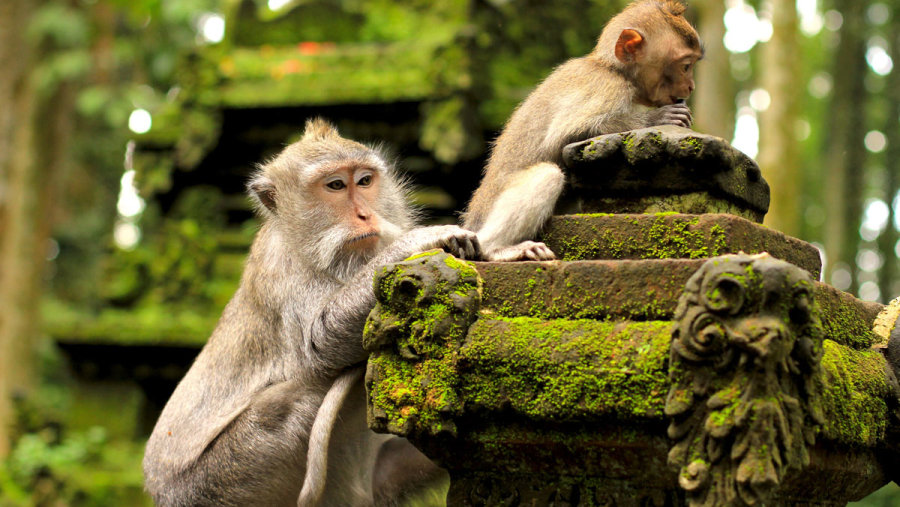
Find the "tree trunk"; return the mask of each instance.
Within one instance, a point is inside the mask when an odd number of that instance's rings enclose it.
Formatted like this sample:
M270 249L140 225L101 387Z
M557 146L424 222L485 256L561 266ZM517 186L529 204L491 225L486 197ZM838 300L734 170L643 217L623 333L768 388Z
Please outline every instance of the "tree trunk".
M888 302L892 297L900 296L893 288L897 281L897 266L898 260L895 251L898 235L894 225L896 214L894 207L894 199L900 187L900 131L897 127L897 120L900 116L900 13L895 5L889 31L889 50L895 64L887 80L884 92L887 112L884 129L887 141L885 156L885 184L886 194L884 198L888 205L889 212L887 226L878 239L878 247L885 261L879 272L879 285L883 301Z
M760 148L758 160L761 170L771 189L771 201L765 224L794 237L800 234L800 209L799 204L802 194L802 177L799 148L795 133L795 127L804 91L803 87L797 86L796 71L799 66L800 48L798 42L798 22L794 1L773 1L773 36L762 48L761 85L771 96L770 108L760 114Z
M863 142L865 131L865 92L864 79L867 73L865 55L866 48L864 10L867 4L850 0L835 0L835 6L843 15L844 22L840 34L841 40L837 48L832 71L834 83L830 114L830 128L826 136L825 183L825 201L827 213L824 242L828 263L825 269L826 281L831 282L835 267L843 263L850 269L851 277L850 292L856 294L858 285L855 257L859 241L858 232L862 207L862 193L863 171L866 154Z
M4 71L0 76L0 147L0 184L3 189L3 227L0 231L0 458L8 453L11 445L11 425L14 421L13 396L29 393L35 382L35 345L40 332L40 304L43 285L43 277L59 173L68 162L68 143L72 130L74 90L70 84L61 83L47 96L39 96L32 80L34 66L39 60L36 49L27 40L25 33L31 14L41 6L39 2L0 2L0 66Z
M718 136L730 141L733 137L735 120L734 82L731 76L729 55L723 44L725 30L723 20L725 9L725 2L721 0L698 0L691 3L692 9L697 13L699 34L705 46L705 57L697 66L696 75L697 88L691 101L691 106L695 122L694 127L697 131Z

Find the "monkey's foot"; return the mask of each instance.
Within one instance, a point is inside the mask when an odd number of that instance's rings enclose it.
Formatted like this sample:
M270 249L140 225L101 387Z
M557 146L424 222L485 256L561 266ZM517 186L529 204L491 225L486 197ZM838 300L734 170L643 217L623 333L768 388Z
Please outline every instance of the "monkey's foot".
M555 255L543 242L525 241L512 246L492 250L484 253L483 259L487 261L505 262L531 260L537 261L556 260Z

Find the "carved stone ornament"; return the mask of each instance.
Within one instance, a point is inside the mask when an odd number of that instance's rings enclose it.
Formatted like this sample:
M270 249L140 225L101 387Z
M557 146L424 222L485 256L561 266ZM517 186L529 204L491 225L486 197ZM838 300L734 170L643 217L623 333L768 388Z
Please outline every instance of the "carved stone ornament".
M374 286L377 304L369 316L364 331L364 347L371 352L366 378L369 400L368 425L377 431L394 433L409 438L422 435L456 434L454 417L461 412L461 403L458 397L457 351L470 325L476 320L481 301L481 280L471 264L457 259L439 250L431 250L384 268L375 277Z
M813 444L817 429L824 421L821 407L823 334L813 295L814 283L806 271L765 254L751 256L743 254L711 258L688 281L677 308L670 352L669 375L672 383L664 410L671 419L668 434L675 442L668 455L669 464L678 470L680 485L690 506L763 504L772 497L789 469L801 469L810 463L807 447Z

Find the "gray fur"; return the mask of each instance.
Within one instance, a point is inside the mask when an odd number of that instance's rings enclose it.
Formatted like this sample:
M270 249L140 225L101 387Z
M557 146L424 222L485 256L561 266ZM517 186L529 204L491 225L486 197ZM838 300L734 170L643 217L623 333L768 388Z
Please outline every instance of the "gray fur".
M304 137L261 168L248 185L263 221L251 248L240 285L208 341L166 405L147 444L144 460L145 485L155 502L162 506L214 505L296 505L306 472L308 439L319 407L336 378L345 370L366 360L361 338L364 321L375 303L372 287L373 272L380 267L429 248L443 248L459 256L478 249L474 234L452 225L412 229L414 214L407 202L405 188L377 151L340 137L326 121L309 121ZM384 225L377 250L364 257L341 254L341 224L310 201L303 187L317 163L363 163L382 173L381 193L376 208ZM357 382L348 402L341 407L329 446L327 484L347 484L355 487L327 487L321 505L371 505L375 494L370 480L379 445L390 437L375 434L365 425L365 401L362 382Z

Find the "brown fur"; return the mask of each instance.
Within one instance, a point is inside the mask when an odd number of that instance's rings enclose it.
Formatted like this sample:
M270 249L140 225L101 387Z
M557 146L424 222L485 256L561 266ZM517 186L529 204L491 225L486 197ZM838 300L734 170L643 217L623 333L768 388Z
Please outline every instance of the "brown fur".
M554 70L513 113L494 145L481 184L474 194L464 215L464 227L477 232L487 260L504 260L553 258L552 251L543 256L530 241L551 214L562 188L562 148L569 143L603 134L662 124L690 125L690 112L686 105L676 103L675 98L686 98L693 89L693 79L681 67L682 58L691 65L703 55L697 33L683 17L684 4L669 0L643 0L634 2L608 22L591 54L569 60ZM522 172L543 164L532 181L523 181ZM631 43L623 45L625 31L636 37ZM623 52L617 55L617 44Z

